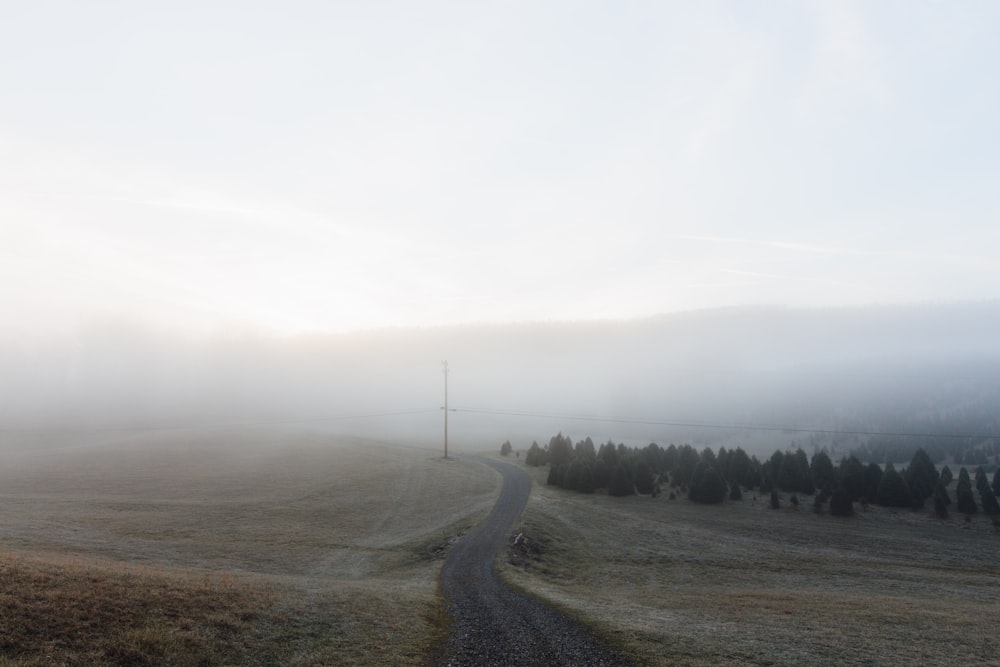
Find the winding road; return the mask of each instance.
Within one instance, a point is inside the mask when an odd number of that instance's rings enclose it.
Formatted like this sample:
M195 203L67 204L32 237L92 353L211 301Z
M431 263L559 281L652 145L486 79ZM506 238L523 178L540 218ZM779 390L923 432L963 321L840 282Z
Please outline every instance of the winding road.
M505 547L510 534L526 507L531 488L531 478L525 471L513 465L481 457L463 456L464 459L488 465L503 475L503 485L499 498L488 517L452 547L440 575L440 585L453 621L452 634L437 661L438 667L526 665L571 665L576 667L631 666L634 662L604 648L582 628L555 610L507 586L500 580L495 563L496 557Z

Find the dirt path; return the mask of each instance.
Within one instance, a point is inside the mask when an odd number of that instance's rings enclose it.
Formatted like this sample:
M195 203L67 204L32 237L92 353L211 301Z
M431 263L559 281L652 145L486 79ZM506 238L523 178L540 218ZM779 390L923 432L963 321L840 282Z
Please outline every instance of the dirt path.
M496 557L506 545L509 535L526 507L531 488L531 479L526 472L512 465L484 458L468 456L464 458L490 466L502 474L504 479L500 495L490 515L452 548L440 575L440 584L453 620L453 632L437 662L440 667L526 665L622 666L634 663L601 647L586 631L555 610L506 586L500 581L495 564Z

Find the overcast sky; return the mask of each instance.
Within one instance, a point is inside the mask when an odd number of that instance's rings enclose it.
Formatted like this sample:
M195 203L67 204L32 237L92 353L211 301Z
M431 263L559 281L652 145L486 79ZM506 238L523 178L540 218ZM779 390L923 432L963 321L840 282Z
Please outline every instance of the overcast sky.
M755 2L171 2L7 2L0 18L0 311L5 332L68 332L83 323L124 318L167 329L206 332L235 327L285 333L412 325L633 317L687 309L749 304L811 306L1000 298L1000 39L1000 2Z

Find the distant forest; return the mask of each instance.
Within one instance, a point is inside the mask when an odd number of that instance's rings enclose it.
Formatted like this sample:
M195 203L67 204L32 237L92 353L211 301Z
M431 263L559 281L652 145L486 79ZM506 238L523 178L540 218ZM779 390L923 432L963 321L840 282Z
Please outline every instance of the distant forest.
M613 496L669 494L672 499L682 494L699 503L715 503L741 499L744 492L761 493L776 510L783 500L779 492L791 494L787 502L796 505L809 501L814 511L846 516L853 514L855 503L919 510L931 504L938 517L947 518L952 508L969 518L980 511L1000 522L1000 468L992 464L992 481L985 464L977 465L971 474L963 465L956 476L947 464L940 471L927 450L921 447L912 452L909 464L897 470L892 462L881 465L873 459L866 464L855 453L840 459L836 464L825 450L819 450L810 458L801 447L793 451L777 450L763 462L739 448L698 451L689 445L661 447L654 442L641 448L608 442L597 447L589 437L576 443L559 432L543 447L534 441L524 456L527 466L549 466L547 484L582 493L604 491ZM982 457L996 456L996 445L992 442L980 446L972 456L977 461ZM502 443L500 453L506 457L514 453L510 441ZM871 458L886 460L885 452L875 446L867 451L882 454ZM970 456L967 449L960 451L963 457Z

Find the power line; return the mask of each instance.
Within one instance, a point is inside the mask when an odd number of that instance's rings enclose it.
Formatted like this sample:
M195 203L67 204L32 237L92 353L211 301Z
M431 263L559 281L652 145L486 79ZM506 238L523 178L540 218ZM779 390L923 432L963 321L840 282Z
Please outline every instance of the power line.
M980 434L962 434L910 432L875 431L828 429L770 424L724 424L708 422L680 421L655 419L600 416L572 415L525 411L476 408L452 408L456 412L521 417L632 424L729 430L774 431L836 435L853 435L899 437L945 438L967 439L992 436Z

